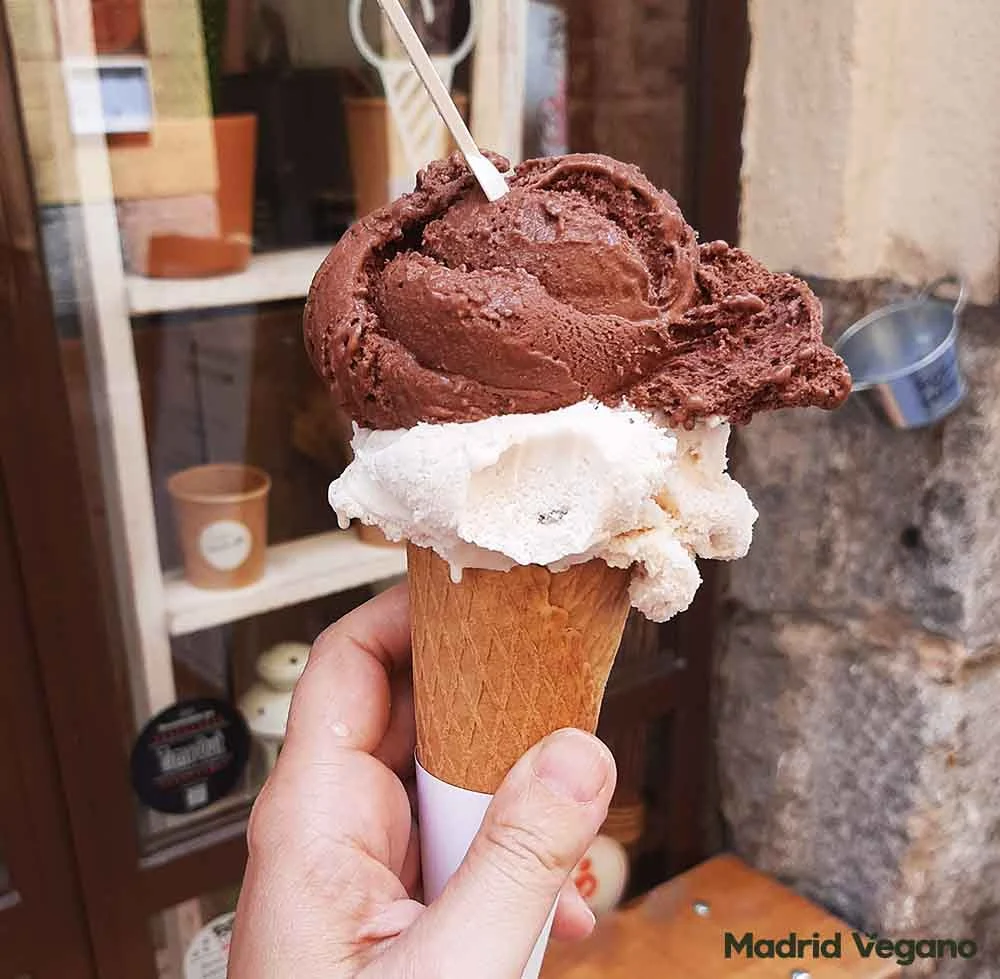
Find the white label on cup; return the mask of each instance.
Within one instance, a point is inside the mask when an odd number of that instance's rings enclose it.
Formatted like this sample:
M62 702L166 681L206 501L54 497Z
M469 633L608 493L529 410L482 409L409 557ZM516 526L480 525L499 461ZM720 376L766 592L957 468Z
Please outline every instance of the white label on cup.
M220 571L231 571L241 566L249 558L252 542L252 534L248 527L239 521L229 520L220 520L206 526L199 535L199 549L202 556L209 565Z
M195 936L186 952L183 966L185 979L225 979L227 970L233 922L235 916L233 912L228 912L214 919L202 928Z

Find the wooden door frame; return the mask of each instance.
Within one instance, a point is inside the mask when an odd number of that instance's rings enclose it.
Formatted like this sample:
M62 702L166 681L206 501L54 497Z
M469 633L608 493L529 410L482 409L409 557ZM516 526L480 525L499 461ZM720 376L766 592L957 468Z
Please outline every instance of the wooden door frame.
M747 0L690 0L687 172L688 221L699 231L701 242L723 239L733 244L738 243L741 182L744 88L750 53L750 32Z
M689 61L687 175L687 218L705 243L720 238L737 245L739 237L744 89L750 54L749 0L689 0ZM704 581L690 610L678 620L678 651L686 662L685 693L672 727L670 791L691 800L691 812L684 816L673 806L668 859L671 872L685 870L707 857L712 846L712 823L718 823L712 702L717 623L727 571L719 562L699 562Z
M0 299L0 463L25 590L24 599L56 742L76 856L95 954L105 960L117 945L122 963L135 979L152 979L151 963L145 966L126 937L137 929L138 902L123 906L121 900L140 857L127 785L113 774L113 765L127 771L115 702L115 684L105 652L110 646L100 601L96 599L97 567L86 521L78 508L84 496L60 365L57 337L36 222L34 191L26 158L16 76L5 14L0 22L0 242L7 285Z
M0 465L24 589L24 605L51 724L92 947L101 976L110 979L152 979L156 976L149 916L186 899L230 887L239 880L245 859L245 820L238 820L175 847L147 857L142 853L128 771L129 740L127 694L116 673L114 624L99 593L99 554L81 503L86 498L61 366L58 336L45 270L5 6L0 0L0 285Z
M10 871L12 891L0 895L0 979L29 974L35 979L93 979L96 974L77 877L67 815L61 791L58 767L25 608L25 600L4 485L0 480L0 634L3 643L0 658L0 782L0 855Z

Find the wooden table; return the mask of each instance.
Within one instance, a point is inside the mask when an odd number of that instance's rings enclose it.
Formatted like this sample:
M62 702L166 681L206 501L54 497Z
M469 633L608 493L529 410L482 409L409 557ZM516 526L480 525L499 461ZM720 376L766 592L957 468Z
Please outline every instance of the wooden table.
M541 979L717 979L722 976L744 979L788 979L797 970L807 971L811 979L889 979L902 973L895 959L862 958L856 948L851 927L817 906L731 856L719 856L666 883L630 907L603 918L591 939L578 945L551 945ZM739 938L752 931L755 940L788 938L790 932L809 940L817 931L823 939L841 934L842 959L816 959L809 955L795 958L748 958L737 953L727 960L724 953L726 931Z

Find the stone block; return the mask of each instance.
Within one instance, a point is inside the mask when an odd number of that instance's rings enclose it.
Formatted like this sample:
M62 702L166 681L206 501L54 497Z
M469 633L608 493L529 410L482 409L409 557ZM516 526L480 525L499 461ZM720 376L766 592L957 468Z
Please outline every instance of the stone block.
M921 431L894 431L855 402L833 414L796 410L758 418L734 439L732 467L761 512L750 556L732 566L728 588L729 615L719 642L717 712L722 807L732 844L741 855L858 925L893 937L971 938L980 946L976 960L946 964L936 975L966 979L997 979L1000 960L1000 730L995 713L1000 700L1000 428L1000 359L995 351L1000 309L970 308L962 318L961 357L970 392L961 409L937 426ZM871 309L901 297L899 288L883 283L817 283L831 337Z
M740 605L765 612L811 611L824 616L862 616L882 607L899 611L924 628L961 641L970 656L989 655L1000 637L1000 536L997 532L1000 492L1000 359L995 354L1000 310L972 308L965 313L960 352L971 392L964 405L941 425L918 431L894 431L853 400L839 412L793 411L762 416L738 432L733 457L733 473L745 485L761 514L750 556L732 567L731 595ZM860 314L856 292L833 290L824 302L833 335ZM868 295L865 305L875 307L892 295L887 288L879 295Z
M740 611L730 620L719 665L718 728L723 809L734 849L755 866L782 879L856 925L889 936L964 937L977 941L981 953L972 962L952 964L939 973L944 976L987 977L997 962L1000 909L996 887L1000 865L1000 727L995 722L995 705L1000 702L1000 670L996 661L971 662L947 640L910 627L902 618L885 614L828 623L811 616Z

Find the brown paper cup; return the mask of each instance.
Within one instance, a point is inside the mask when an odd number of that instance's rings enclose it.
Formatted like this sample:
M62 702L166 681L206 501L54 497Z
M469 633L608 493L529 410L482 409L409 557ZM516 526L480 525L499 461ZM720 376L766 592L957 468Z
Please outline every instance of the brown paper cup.
M172 498L183 553L185 576L190 583L198 587L210 589L238 588L252 583L261 577L265 569L267 545L267 500L272 480L267 473L255 467L235 463L203 465L179 472L170 477L166 486Z

